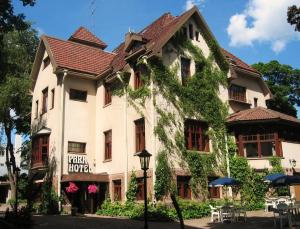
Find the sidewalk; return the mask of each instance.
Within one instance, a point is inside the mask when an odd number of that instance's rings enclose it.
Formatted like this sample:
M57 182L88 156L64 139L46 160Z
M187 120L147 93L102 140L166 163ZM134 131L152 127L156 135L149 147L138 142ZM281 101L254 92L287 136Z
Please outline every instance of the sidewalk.
M34 216L35 226L32 228L37 229L50 229L54 228L57 229L81 229L85 228L92 229L138 229L143 228L143 221L130 220L125 218L107 217L93 215L77 216L66 216L59 215L55 216ZM272 213L266 213L262 211L255 211L253 212L248 212L248 218L246 223L242 222L236 223L211 223L209 217L199 219L187 220L185 221L186 229L195 229L199 228L208 229L208 228L215 229L224 228L237 229L241 228L246 229L251 229L258 228L269 229L273 228L273 217ZM175 229L180 227L178 222L149 222L149 229Z

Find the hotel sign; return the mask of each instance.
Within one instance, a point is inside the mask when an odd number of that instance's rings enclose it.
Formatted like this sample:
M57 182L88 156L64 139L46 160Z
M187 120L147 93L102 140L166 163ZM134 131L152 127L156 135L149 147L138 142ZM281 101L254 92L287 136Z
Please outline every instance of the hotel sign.
M92 172L92 169L90 168L85 155L68 155L68 172L73 173L71 172L78 173L88 173Z

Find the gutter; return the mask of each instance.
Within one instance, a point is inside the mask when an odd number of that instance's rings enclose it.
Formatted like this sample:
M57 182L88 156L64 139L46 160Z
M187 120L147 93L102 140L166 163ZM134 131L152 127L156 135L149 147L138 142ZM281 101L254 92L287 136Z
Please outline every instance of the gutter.
M62 71L63 75L61 80L61 84L60 103L60 110L61 116L59 120L60 120L60 124L59 126L61 131L60 136L61 134L60 151L60 159L59 163L58 180L58 197L61 197L61 181L63 172L63 168L64 150L64 135L65 117L65 87L64 83L65 79L69 72L67 72L69 71L65 69ZM62 210L61 201L59 201L59 211L61 211Z

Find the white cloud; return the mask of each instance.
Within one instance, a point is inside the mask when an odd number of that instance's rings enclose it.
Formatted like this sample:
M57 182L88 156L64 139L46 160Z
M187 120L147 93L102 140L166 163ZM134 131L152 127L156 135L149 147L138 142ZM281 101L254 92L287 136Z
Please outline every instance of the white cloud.
M300 0L249 0L247 5L244 11L231 16L229 24L227 28L227 32L230 38L230 45L236 47L253 45L254 42L266 42L270 44L271 48L274 52L278 53L285 49L287 43L291 41L300 39L300 33L294 31L294 29L287 21L287 8L292 5L300 5Z
M185 10L189 10L190 9L194 6L198 6L200 7L204 6L205 0L187 0L185 3Z
M277 40L279 41L275 41L272 45L272 49L275 53L279 53L280 52L284 49L286 45L285 41Z

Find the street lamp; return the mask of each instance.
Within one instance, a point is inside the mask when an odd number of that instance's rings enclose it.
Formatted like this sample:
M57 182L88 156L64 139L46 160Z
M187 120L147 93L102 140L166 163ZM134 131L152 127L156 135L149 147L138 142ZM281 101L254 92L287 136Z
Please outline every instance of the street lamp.
M140 152L138 152L134 155L139 157L141 165L141 169L144 171L144 229L148 229L147 212L147 171L149 168L150 157L153 155L148 152L148 151L144 149Z

